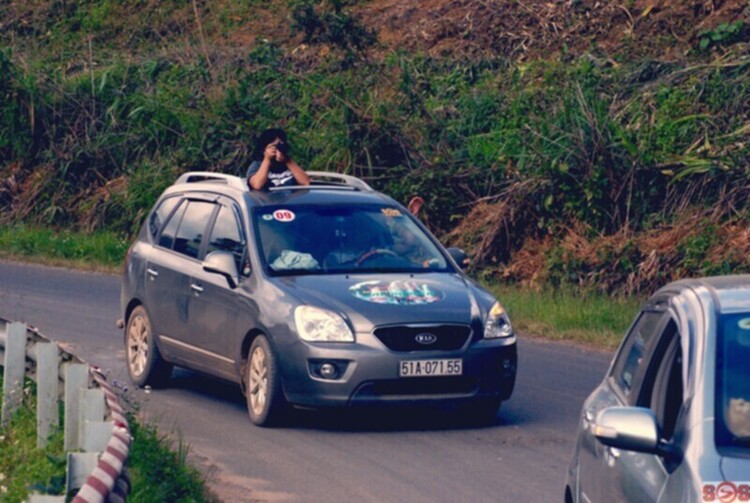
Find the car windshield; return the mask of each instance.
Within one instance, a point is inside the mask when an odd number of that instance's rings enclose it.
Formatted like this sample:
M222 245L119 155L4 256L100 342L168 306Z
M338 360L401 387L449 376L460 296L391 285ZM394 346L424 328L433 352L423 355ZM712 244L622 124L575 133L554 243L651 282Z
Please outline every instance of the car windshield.
M750 312L720 316L719 321L717 363L717 400L716 405L717 427L717 446L750 449Z
M253 215L259 249L269 273L276 275L326 274L377 272L428 272L452 270L444 256L435 244L410 215L395 207L372 205L329 206L325 205L297 205L256 208Z

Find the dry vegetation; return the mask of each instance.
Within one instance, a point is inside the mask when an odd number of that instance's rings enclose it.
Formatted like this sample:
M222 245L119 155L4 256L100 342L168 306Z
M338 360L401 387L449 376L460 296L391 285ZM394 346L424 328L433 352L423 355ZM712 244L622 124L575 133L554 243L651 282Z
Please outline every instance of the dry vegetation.
M265 125L281 124L295 136L306 167L354 172L403 201L418 193L428 201L421 216L446 242L466 247L482 274L531 285L571 283L582 288L625 293L649 291L666 280L693 274L714 274L750 270L748 158L750 141L750 55L750 6L746 0L600 0L467 0L269 1L32 1L0 1L0 39L12 76L0 79L0 117L11 117L0 132L0 204L5 224L19 221L85 230L108 228L132 233L158 191L184 169L209 169L240 172L248 157L248 139Z

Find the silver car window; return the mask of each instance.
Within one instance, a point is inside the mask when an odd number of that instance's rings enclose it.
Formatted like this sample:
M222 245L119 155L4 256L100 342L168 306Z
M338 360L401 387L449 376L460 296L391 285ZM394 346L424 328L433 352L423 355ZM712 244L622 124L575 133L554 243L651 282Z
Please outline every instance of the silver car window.
M642 371L642 366L645 362L647 347L657 331L664 316L663 312L644 310L632 328L617 358L613 372L615 383L621 388L625 395L629 395L633 388L638 373Z

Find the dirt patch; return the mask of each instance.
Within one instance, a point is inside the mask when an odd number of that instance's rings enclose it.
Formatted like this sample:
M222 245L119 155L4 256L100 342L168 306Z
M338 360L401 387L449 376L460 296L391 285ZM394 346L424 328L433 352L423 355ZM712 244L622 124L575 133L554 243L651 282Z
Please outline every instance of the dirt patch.
M382 44L389 49L425 52L434 56L447 55L500 56L516 59L546 57L557 54L577 55L592 50L611 55L620 54L626 57L642 57L652 51L654 56L664 60L679 56L696 46L696 36L721 24L737 21L750 22L750 8L745 0L671 2L664 0L637 0L627 7L628 2L582 0L559 1L529 0L522 2L510 0L424 0L416 2L404 2L397 0L371 1L355 10L366 26L376 29Z
M707 211L685 211L677 221L636 233L623 229L611 235L598 234L586 225L576 222L542 235L516 236L516 243L509 241L504 222L508 221L508 204L504 201L494 204L479 204L447 237L449 243L471 252L471 263L481 267L482 274L507 282L517 283L532 288L545 284L571 284L583 290L629 295L650 292L665 283L697 272L702 275L723 274L750 270L750 225L741 219L724 221Z

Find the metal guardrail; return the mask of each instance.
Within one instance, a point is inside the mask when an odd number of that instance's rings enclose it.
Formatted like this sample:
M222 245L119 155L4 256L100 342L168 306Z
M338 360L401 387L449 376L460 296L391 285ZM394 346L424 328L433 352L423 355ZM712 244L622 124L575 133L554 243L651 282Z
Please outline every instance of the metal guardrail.
M36 382L37 394L37 447L44 448L50 435L60 427L58 401L64 399L64 446L67 453L66 494L76 493L72 501L78 503L124 502L130 489L125 466L131 442L128 423L117 397L101 370L88 364L77 357L59 348L57 344L43 336L39 331L21 323L12 323L0 317L0 362L3 366L3 394L1 422L5 425L22 403L24 380L28 377ZM42 502L66 502L66 496L34 495L30 496L29 503Z

